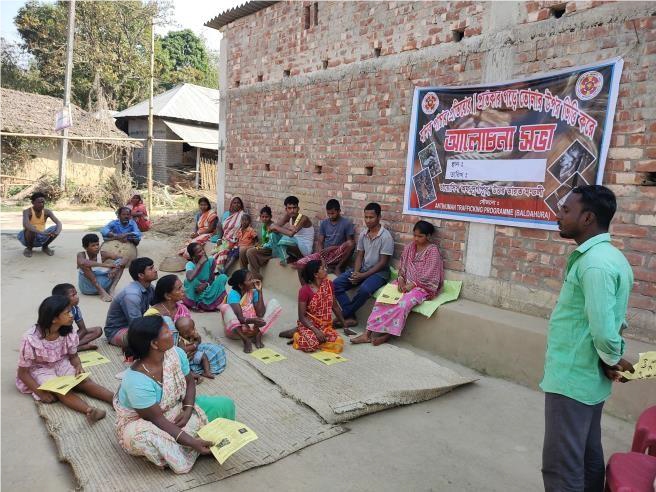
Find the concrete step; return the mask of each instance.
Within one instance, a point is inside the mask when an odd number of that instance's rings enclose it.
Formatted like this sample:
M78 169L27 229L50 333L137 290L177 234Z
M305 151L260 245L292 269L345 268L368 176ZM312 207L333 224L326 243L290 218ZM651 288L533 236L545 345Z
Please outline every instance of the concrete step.
M546 345L547 320L486 305L464 299L458 300L441 306L430 319L416 313L410 314L402 336L405 345L449 359L487 375L502 378L539 391L538 385L542 378ZM656 403L656 380L643 380L614 385L613 393L603 409L610 414L633 422L645 408ZM299 287L297 272L288 266L283 268L275 258L263 269L264 285L276 297L289 299L290 303L296 297ZM637 362L639 353L655 349L653 345L633 340L627 340L625 359ZM358 313L359 329L363 329L373 305L372 299Z

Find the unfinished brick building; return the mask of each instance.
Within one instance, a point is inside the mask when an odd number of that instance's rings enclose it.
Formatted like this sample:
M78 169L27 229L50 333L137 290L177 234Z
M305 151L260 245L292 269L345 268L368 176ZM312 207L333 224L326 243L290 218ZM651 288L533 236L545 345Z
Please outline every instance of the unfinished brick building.
M368 201L377 201L383 206L383 220L394 236L398 251L410 238L415 216L402 214L408 132L414 86L457 86L499 82L621 56L624 63L612 137L603 181L617 194L619 206L611 233L633 267L635 283L630 303L629 336L649 341L656 340L656 86L656 6L647 2L456 2L250 2L217 16L206 24L221 31L221 111L220 138L225 147L219 173L219 197L241 196L252 213L267 203L280 214L283 198L290 193L300 197L302 210L316 221L324 216L324 204L330 197L340 199L345 214L361 224L362 208ZM464 298L546 318L556 301L567 256L573 248L572 242L562 240L557 232L440 219L434 221L448 277L464 280Z

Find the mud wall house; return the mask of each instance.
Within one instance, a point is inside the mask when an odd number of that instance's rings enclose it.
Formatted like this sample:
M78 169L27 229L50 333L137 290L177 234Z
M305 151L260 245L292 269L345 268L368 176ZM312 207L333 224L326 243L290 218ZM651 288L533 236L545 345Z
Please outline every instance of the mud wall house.
M182 140L182 142L153 142L153 179L160 184L174 184L180 182L194 184L197 161L201 158L216 161L218 149L219 91L191 84L181 84L153 98L153 135L155 139ZM148 99L116 114L117 126L127 132L130 137L143 138L148 137ZM146 146L133 153L132 158L134 176L139 183L144 183L147 178Z
M268 203L279 214L283 198L290 192L300 197L303 212L322 219L325 201L333 196L341 201L345 214L360 222L364 204L373 200L382 204L384 219L399 247L411 240L412 225L420 217L402 214L408 134L414 87L419 86L458 86L500 82L622 56L624 63L613 130L603 181L617 194L619 206L611 233L633 267L635 283L630 303L628 336L656 341L656 189L651 178L656 169L656 7L650 2L554 1L501 2L274 2L252 1L218 14L205 24L222 32L219 72L221 91L220 139L227 148L219 169L219 182L225 179L225 189L218 188L220 200L240 195L253 211ZM434 219L448 277L464 280L463 296L472 300L547 318L556 301L567 256L573 246L553 231Z
M128 163L130 152L140 144L124 141L102 140L103 137L112 138L128 138L127 134L117 129L111 118L99 118L72 104L73 127L69 129L69 136L98 137L96 141L69 141L66 179L78 185L97 185ZM43 135L60 135L55 130L55 114L62 109L62 100L54 97L1 88L0 120L2 132ZM2 136L3 174L34 180L45 174L57 177L59 167L60 139L7 137ZM18 146L21 150L15 153Z

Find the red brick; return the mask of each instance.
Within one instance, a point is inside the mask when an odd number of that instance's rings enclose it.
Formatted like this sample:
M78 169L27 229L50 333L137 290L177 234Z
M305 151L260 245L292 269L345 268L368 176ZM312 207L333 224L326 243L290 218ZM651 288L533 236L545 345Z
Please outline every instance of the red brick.
M619 236L639 238L646 238L649 234L649 227L625 224L618 224L616 225L612 225L610 230L611 234Z

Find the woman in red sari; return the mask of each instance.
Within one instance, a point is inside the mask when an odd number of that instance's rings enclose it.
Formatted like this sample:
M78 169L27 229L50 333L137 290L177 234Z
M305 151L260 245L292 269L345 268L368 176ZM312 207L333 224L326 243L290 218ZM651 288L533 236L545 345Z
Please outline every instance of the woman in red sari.
M151 226L151 222L148 219L148 215L147 210L140 195L136 193L131 199L127 206L131 211L131 218L134 219L140 231L144 232L149 230Z
M327 277L327 270L320 260L313 260L308 263L301 272L305 282L299 291L298 304L298 316L297 329L293 336L293 347L304 352L312 352L319 350L336 353L340 353L343 348L343 340L333 328L332 317L333 312L344 325L344 321L340 306L336 300L332 283Z
M444 278L443 269L443 262L437 246L431 240L434 229L434 225L420 219L413 228L414 240L404 248L401 258L398 278L395 282L402 296L397 304L388 304L376 302L367 322L366 331L350 341L354 343L366 343L373 342L373 345L379 345L386 342L390 336L400 336L405 326L407 317L412 309L424 301L436 297L443 283ZM382 334L372 340L371 332Z

